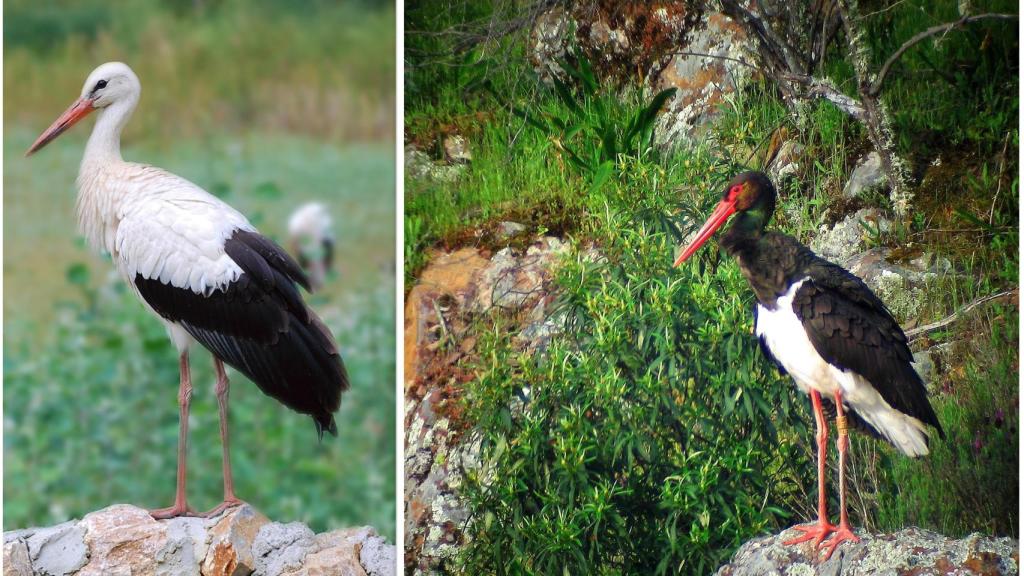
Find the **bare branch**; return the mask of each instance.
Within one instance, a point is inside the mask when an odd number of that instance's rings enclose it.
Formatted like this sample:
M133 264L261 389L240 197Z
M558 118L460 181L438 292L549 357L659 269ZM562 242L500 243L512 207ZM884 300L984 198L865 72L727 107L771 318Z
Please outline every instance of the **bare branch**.
M883 83L892 65L911 47L925 39L940 33L947 32L970 23L985 19L1017 19L1019 15L1011 14L988 13L974 16L965 16L956 21L931 27L915 35L894 52L883 65L875 81L870 88L870 93L876 96L880 91Z
M908 340L913 340L927 333L944 327L952 323L975 308L987 302L998 299L1004 299L1010 297L1016 298L1019 290L1015 289L982 297L977 299L950 315L936 322L910 330L905 331Z
M758 69L755 65L740 59L724 56L706 53L691 52L685 51L674 51L665 55L676 55L689 56L706 57L734 62L753 69Z
M860 101L841 92L831 81L819 79L804 75L788 74L783 74L782 78L788 81L805 85L805 95L812 98L820 98L831 102L841 110L860 122L865 122L865 110Z

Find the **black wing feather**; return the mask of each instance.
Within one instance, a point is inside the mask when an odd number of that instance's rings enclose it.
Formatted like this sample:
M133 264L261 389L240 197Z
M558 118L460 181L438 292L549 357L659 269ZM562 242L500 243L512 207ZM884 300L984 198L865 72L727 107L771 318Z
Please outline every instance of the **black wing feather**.
M913 359L905 334L885 306L861 280L844 269L820 258L807 267L809 278L794 295L793 304L794 311L801 321L813 346L826 361L842 369L849 369L867 379L891 407L934 427L944 437L940 423L928 400L925 385L911 365Z
M274 242L254 232L238 230L225 242L225 251L244 272L241 276L225 288L204 295L136 275L135 284L144 300L163 318L180 324L189 334L223 361L248 377L265 393L298 412L312 415L321 436L324 430L336 435L336 425L333 414L340 406L341 393L349 388L347 373L332 337L322 322L303 302L295 283L308 287L308 280L294 260Z

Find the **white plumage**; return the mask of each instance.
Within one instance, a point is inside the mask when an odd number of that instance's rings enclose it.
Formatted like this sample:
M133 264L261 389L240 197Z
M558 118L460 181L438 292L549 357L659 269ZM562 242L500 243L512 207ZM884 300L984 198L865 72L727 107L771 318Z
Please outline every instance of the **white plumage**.
M234 494L228 448L227 405L229 384L223 364L227 363L247 376L265 392L290 408L313 418L318 434L338 434L333 413L338 410L342 392L348 388L347 374L330 332L302 300L296 284L310 287L298 265L279 245L260 235L242 214L189 181L153 166L123 161L120 152L120 133L139 100L142 85L127 64L115 62L101 65L88 76L80 96L32 145L27 154L34 153L94 110L98 115L82 160L77 181L77 208L80 231L96 249L109 253L119 273L143 304L164 323L179 354L179 442L177 488L174 506L152 512L155 518L167 518L191 513L185 498L188 415L192 392L188 348L197 340L214 355L223 452L224 500L210 515L240 502Z
M288 223L289 246L309 276L314 289L321 289L326 279L327 273L332 264L333 245L332 220L328 211L322 203L310 202L300 206L290 215Z
M928 454L927 437L924 423L892 408L866 379L852 371L840 369L823 359L809 339L805 328L793 309L793 299L799 289L809 279L805 278L792 284L784 295L777 298L775 309L770 309L757 303L756 335L763 338L771 353L794 379L799 389L805 393L815 389L826 398L832 397L840 389L845 404L853 408L858 415L907 455L916 456Z

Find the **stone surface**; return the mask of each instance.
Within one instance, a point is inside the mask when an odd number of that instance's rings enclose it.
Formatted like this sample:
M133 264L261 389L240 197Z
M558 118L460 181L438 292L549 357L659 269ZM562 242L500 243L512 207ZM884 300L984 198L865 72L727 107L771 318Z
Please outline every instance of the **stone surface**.
M652 93L671 87L677 88L677 92L667 105L665 113L657 120L656 141L662 147L693 141L715 117L717 107L731 94L742 88L750 80L752 68L736 61L753 62L754 46L748 40L741 27L723 14L712 12L702 14L696 23L685 23L692 27L686 42L674 50L691 54L673 54L667 64L651 83ZM678 25L684 25L685 19Z
M861 252L866 248L870 235L864 224L880 233L888 232L891 227L891 222L876 208L864 208L848 216L830 228L823 225L820 229L818 234L810 243L810 248L818 255L828 260L839 263Z
M774 157L767 171L771 179L774 183L779 184L785 179L795 175L800 169L800 162L805 148L804 145L793 140L788 140L783 143Z
M855 254L838 263L865 282L886 305L897 320L904 324L909 320L915 319L925 303L925 284L942 275L952 273L952 266L948 259L941 257L933 257L918 258L907 261L895 261L895 250L888 248L874 248Z
M549 83L555 78L571 80L559 62L574 59L578 53L585 57L599 79L614 84L623 84L641 77L646 92L651 96L667 88L678 89L656 124L656 142L661 147L693 140L713 118L717 107L727 96L745 84L750 77L752 68L736 61L752 62L753 47L740 27L723 14L705 10L702 3L625 1L608 3L579 2L556 6L541 14L534 22L529 41L530 59L541 81Z
M395 573L395 546L387 544L371 527L354 528L317 535L300 523L285 524L273 523L248 505L233 508L214 518L206 519L191 517L156 521L145 510L122 503L88 514L81 520L68 522L52 527L7 532L4 536L4 576L50 575L211 576L294 576L363 575L390 576Z
M476 337L471 329L474 320L498 313L519 330L517 341L525 349L537 349L561 328L561 320L551 316L553 274L568 246L556 237L539 237L524 249L507 247L492 254L473 247L450 252L435 252L406 299L405 341L406 345L405 444L405 565L410 574L445 571L465 540L462 529L470 516L458 493L467 475L480 469L480 440L462 420L460 399L463 385L476 377L468 367L473 357Z
M881 162L880 155L876 152L871 152L858 161L843 191L843 197L847 199L854 199L862 196L868 192L880 189L888 184Z
M445 154L445 159L452 164L464 164L468 163L472 160L472 156L467 139L463 136L459 134L453 134L445 137L443 141L443 146Z
M920 528L908 528L892 534L867 534L858 532L861 542L843 542L828 561L822 561L810 543L794 546L783 546L781 542L799 534L790 529L779 534L749 541L740 548L729 562L718 570L717 576L772 576L823 575L840 576L894 575L1010 575L1019 573L1019 543L1017 539L988 537L974 534L962 539L953 539Z
M407 145L405 149L405 159L404 166L407 177L413 180L433 180L443 182L450 182L455 180L466 167L461 164L441 164L435 161L427 154L419 150L415 146Z

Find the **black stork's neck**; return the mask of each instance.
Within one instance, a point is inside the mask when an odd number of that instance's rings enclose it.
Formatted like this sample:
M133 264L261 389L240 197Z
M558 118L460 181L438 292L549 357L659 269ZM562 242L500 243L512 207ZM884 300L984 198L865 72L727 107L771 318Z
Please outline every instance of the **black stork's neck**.
M747 279L759 302L766 307L774 309L777 298L786 293L792 283L803 277L805 267L814 256L810 250L788 235L765 231L773 206L759 206L737 214L731 226L721 238L719 244L729 254L737 259L742 273Z

